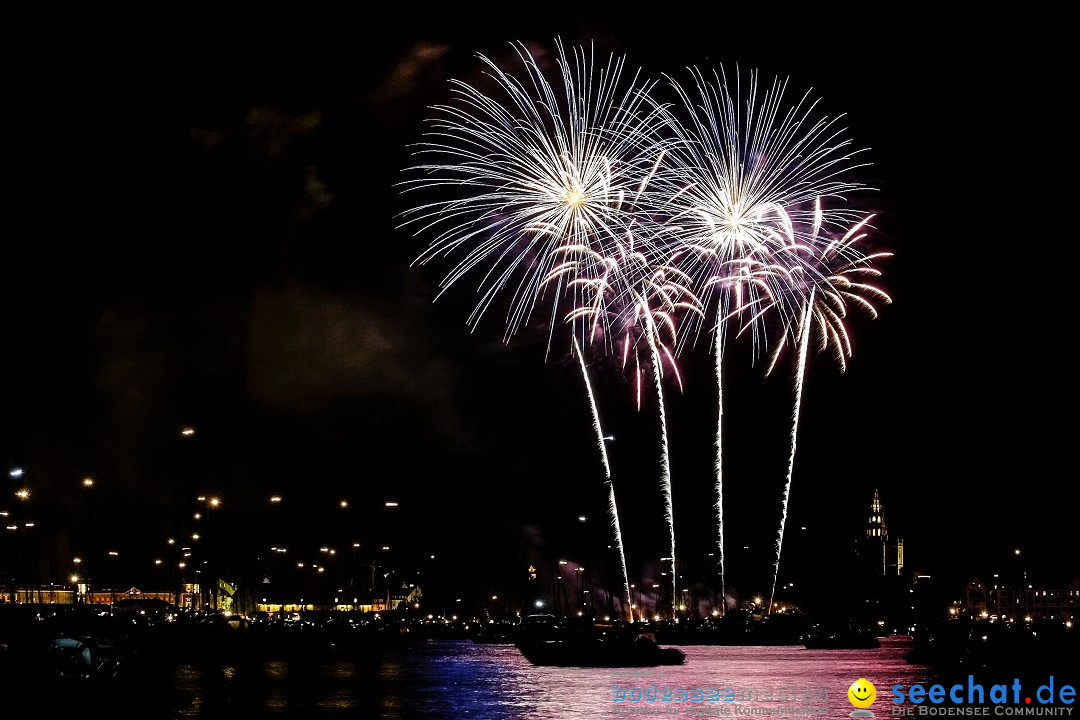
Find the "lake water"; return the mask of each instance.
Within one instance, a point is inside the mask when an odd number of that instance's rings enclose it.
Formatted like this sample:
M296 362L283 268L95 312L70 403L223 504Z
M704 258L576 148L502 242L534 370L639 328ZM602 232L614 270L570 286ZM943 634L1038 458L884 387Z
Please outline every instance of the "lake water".
M932 671L903 661L908 645L903 639L889 638L877 650L808 650L798 646L766 647L685 646L686 665L636 669L610 669L534 667L511 645L481 645L466 641L431 641L366 657L329 659L269 658L234 667L203 664L179 664L171 669L175 703L164 715L180 718L238 717L323 719L424 720L573 720L617 716L716 717L727 708L733 717L755 707L775 711L784 706L796 716L847 717L853 709L847 698L847 687L863 676L878 688L877 717L888 716L891 685L932 681ZM616 700L615 688L641 692L703 689L702 700ZM731 701L705 699L710 691Z

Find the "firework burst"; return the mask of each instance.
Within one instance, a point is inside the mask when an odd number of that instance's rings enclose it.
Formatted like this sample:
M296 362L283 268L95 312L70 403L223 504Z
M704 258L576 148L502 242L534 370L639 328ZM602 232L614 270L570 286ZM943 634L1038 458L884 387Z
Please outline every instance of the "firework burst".
M549 83L545 69L523 44L513 46L523 71L520 78L500 68L493 60L479 56L494 87L492 94L460 81L452 81L453 102L435 108L436 118L416 153L421 160L403 185L405 192L433 198L419 202L404 214L404 224L417 232L434 233L434 239L416 261L421 264L448 255L461 256L441 283L442 293L469 275L479 275L478 301L467 321L474 326L502 294L510 297L505 321L507 338L523 328L545 298L549 312L548 352L560 315L570 322L574 349L585 383L604 468L610 514L623 574L627 613L632 612L622 535L600 419L578 335L592 337L595 324L607 322L601 308L611 295L602 283L610 268L603 261L612 245L630 240L650 224L648 216L640 213L637 202L664 154L659 132L664 126L662 113L647 100L649 85L625 72L625 59L609 57L605 66L597 63L593 51L577 48L568 52L557 42L557 83ZM561 304L569 304L569 312L560 312Z
M718 401L715 466L718 568L721 596L726 596L723 511L723 358L731 326L750 335L754 355L767 346L763 311L769 307L787 323L798 317L799 305L788 291L793 272L809 277L818 269L805 262L807 244L812 246L818 235L801 231L815 222L826 227L848 226L855 215L844 207L824 213L807 208L819 198L842 198L847 192L867 188L846 178L862 161L836 118L824 117L809 92L791 102L786 98L788 81L777 79L763 86L756 72L729 78L722 69L709 73L693 68L688 85L670 79L678 101L667 111L674 139L663 172L658 172L651 199L663 212L673 241L672 261L687 272L704 305L714 308L711 327ZM703 327L687 325L690 342Z
M525 77L520 79L499 68L493 60L479 56L495 89L490 95L462 81L452 81L453 103L437 107L426 140L417 146L418 163L402 186L407 193L436 194L403 213L404 224L417 232L434 233L434 239L416 261L422 265L437 257L461 255L441 284L443 291L472 274L479 275L479 301L468 318L474 325L502 293L510 296L505 320L507 337L521 330L544 297L545 283L560 255L553 251L569 242L588 246L600 240L622 237L634 220L630 207L662 155L659 131L663 126L660 113L646 101L651 84L625 72L625 59L610 57L606 65L598 65L592 51L576 48L569 52L559 42L557 56L558 84L549 83L544 69L523 44L514 46ZM561 288L549 294L552 331Z
M817 352L823 352L832 347L841 373L847 368L847 360L852 354L852 344L846 323L848 306L860 308L872 318L878 317L877 304L892 304L891 296L874 283L882 274L873 264L892 256L887 252L864 254L855 246L868 235L866 231L873 218L872 214L858 222L836 241L820 235L821 242L815 242L807 247L806 263L795 268L789 276L789 293L800 308L796 321L785 321L765 374L773 372L789 340L797 345L795 380L795 393L786 480L782 497L781 519L775 544L775 560L769 606L771 612L775 595L792 482L797 438L808 355L812 336L817 335ZM814 240L819 239L821 222L816 218L810 232ZM819 202L815 218L822 216Z

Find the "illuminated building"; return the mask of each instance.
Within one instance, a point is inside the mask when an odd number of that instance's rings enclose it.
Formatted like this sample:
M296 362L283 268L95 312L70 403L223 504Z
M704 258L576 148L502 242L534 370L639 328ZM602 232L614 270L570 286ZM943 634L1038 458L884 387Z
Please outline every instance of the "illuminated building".
M988 585L978 578L973 579L966 587L963 605L958 602L952 605L958 612L949 611L952 616L965 615L978 619L1001 620L1007 622L1029 621L1036 619L1062 620L1072 622L1080 605L1080 577L1073 579L1065 588L1036 587L1031 584L1019 587L997 583Z

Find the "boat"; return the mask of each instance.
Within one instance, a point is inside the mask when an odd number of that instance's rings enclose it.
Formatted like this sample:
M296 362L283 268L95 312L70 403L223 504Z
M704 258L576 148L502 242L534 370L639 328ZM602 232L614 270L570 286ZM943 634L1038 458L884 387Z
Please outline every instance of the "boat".
M816 625L806 634L802 636L801 640L804 647L808 649L880 649L880 641L873 633L867 630L849 625L842 627L832 628Z
M760 617L745 611L730 610L726 616L718 618L709 617L702 620L690 619L677 624L661 623L655 634L656 640L666 645L784 646L782 645L800 645L802 634L806 632L808 623L802 615L795 613L786 613Z
M627 627L611 625L581 625L569 626L556 624L552 616L530 616L525 619L514 643L517 648L530 663L537 666L578 667L651 667L665 665L680 665L685 663L685 654L678 649L659 646L654 639Z

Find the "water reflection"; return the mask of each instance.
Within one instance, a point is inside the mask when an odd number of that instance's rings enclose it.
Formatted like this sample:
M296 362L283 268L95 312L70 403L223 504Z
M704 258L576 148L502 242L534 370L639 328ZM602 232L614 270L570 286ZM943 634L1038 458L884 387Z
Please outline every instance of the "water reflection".
M597 668L533 667L510 645L480 645L465 641L435 641L387 650L366 657L356 655L328 658L281 658L254 660L239 666L176 665L173 674L174 686L191 701L172 710L172 717L201 718L232 716L324 720L362 718L393 720L475 718L481 720L572 720L612 715L632 703L613 701L613 682L629 680L628 671ZM847 716L852 709L845 695L849 684L864 676L881 688L935 680L929 669L904 662L908 645L901 639L886 639L878 650L807 650L798 646L760 647L686 646L686 665L632 671L646 674L632 680L642 687L651 682L661 688L730 688L737 692L735 705L756 706L786 702L823 708L828 717ZM723 703L694 701L663 704L677 707L681 716L711 714ZM814 700L805 704L790 692L815 691ZM661 701L638 701L637 706L661 707ZM888 697L880 697L877 704L883 708ZM766 690L773 693L771 701L764 700Z

